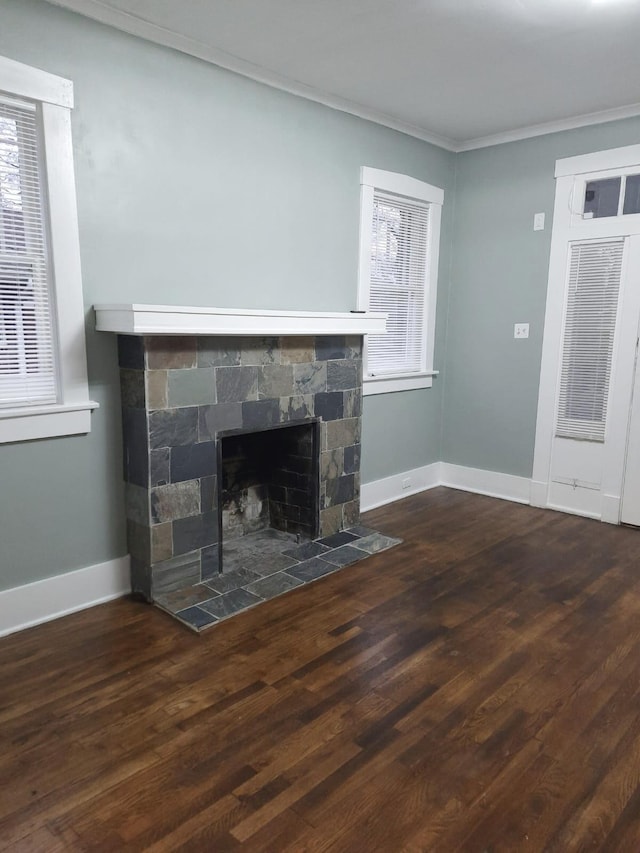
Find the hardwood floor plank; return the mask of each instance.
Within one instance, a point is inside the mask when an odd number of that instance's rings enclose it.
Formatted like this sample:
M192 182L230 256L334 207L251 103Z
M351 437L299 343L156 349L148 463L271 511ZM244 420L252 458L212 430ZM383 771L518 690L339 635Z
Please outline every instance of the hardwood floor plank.
M371 512L363 522L404 540L403 544L244 613L197 636L153 608L128 600L116 601L0 640L0 849L58 851L345 851L432 853L532 850L636 852L640 841L640 532L440 487Z

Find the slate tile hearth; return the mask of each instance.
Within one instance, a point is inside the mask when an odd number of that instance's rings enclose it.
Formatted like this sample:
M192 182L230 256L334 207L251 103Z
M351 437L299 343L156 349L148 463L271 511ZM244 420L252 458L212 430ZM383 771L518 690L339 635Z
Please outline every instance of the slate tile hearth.
M295 546L295 538L289 534L269 529L246 535L225 545L224 557L225 571L204 582L192 584L182 589L158 596L156 604L197 632L268 600L367 558L373 554L400 544L401 540L386 536L372 529L360 525L323 539Z

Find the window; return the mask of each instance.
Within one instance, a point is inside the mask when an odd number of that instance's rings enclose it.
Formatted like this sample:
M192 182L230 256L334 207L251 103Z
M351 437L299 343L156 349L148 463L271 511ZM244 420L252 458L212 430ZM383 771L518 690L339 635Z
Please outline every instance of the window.
M0 443L89 432L91 410L97 406L88 399L81 276L71 141L70 110L72 106L72 83L0 56Z
M628 173L612 177L588 179L584 181L584 200L582 214L584 220L630 215L640 213L640 175Z
M361 174L361 212L359 290L358 306L360 310L380 311L388 315L386 334L366 336L364 359L364 395L430 387L437 372L433 370L436 294L440 221L444 194L442 190L409 177L364 167Z

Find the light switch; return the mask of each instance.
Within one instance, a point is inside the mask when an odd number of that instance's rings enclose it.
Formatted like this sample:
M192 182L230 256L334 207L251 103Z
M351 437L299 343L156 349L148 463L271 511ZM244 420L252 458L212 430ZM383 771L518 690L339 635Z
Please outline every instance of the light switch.
M546 213L543 212L534 214L534 231L544 230L545 224L545 214Z
M518 323L514 325L514 339L525 339L529 337L529 323Z

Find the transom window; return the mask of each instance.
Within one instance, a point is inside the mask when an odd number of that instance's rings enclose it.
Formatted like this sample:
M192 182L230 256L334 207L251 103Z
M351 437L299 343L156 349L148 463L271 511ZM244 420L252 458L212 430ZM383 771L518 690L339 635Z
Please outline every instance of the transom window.
M622 175L585 181L584 199L582 215L583 219L593 219L635 214L640 213L640 174Z

